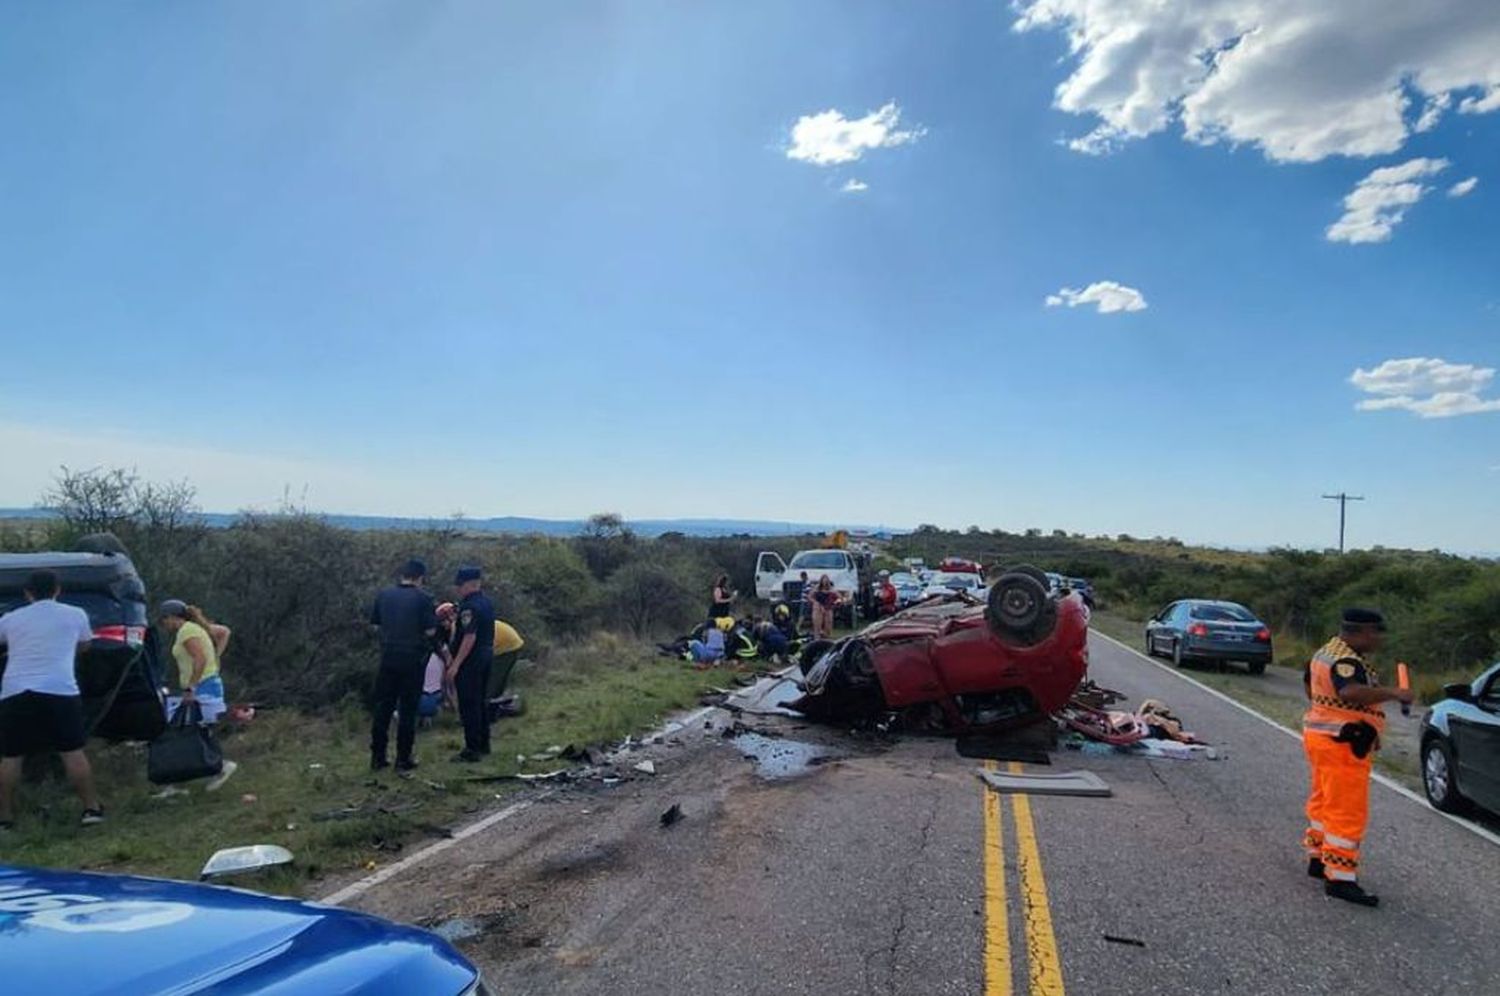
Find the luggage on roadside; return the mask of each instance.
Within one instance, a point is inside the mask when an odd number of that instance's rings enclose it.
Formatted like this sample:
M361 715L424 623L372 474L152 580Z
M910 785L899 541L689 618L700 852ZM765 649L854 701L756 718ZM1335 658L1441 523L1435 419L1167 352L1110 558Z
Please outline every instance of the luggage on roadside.
M204 724L202 710L197 702L182 702L174 711L163 733L150 743L148 751L148 778L153 784L163 785L216 776L224 769L223 753L208 725Z

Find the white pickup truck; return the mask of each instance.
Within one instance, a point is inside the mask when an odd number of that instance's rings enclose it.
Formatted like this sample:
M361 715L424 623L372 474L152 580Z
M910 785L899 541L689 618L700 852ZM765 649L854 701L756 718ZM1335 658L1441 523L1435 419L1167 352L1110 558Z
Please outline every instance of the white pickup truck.
M846 612L852 610L867 611L868 579L861 571L862 555L842 549L815 549L798 552L788 565L776 552L762 552L758 555L755 574L756 597L770 601L800 602L802 590L802 573L806 573L809 584L816 585L825 574L843 598Z

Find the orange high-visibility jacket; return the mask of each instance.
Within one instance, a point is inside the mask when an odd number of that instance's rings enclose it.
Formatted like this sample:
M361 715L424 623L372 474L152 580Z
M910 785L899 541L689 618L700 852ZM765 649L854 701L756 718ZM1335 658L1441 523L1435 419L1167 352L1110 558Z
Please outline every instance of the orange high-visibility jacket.
M1341 665L1356 664L1364 668L1371 685L1377 684L1377 677L1371 666L1341 639L1335 638L1318 651L1311 660L1309 667L1309 684L1310 706L1304 716L1304 730L1336 735L1345 723L1364 722L1374 727L1378 735L1384 730L1385 712L1377 706L1365 706L1340 698L1333 680L1335 669Z

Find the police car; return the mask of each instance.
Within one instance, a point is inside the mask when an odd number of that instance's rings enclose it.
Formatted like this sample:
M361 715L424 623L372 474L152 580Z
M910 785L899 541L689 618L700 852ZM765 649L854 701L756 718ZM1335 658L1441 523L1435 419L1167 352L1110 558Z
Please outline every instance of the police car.
M487 992L476 969L444 941L431 933L352 911L231 888L136 877L0 866L0 988L6 993L55 996L175 994L274 994L302 996L342 993L438 996L482 996Z

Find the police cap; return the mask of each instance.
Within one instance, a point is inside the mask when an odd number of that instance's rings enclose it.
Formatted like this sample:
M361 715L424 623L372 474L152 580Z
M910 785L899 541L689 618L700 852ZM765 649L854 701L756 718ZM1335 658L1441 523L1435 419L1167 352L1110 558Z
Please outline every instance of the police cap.
M1342 613L1342 623L1345 627L1372 628L1383 633L1387 629L1384 617L1379 611L1361 608L1347 608Z
M482 572L480 568L475 566L466 566L458 569L453 580L455 585L461 585L471 581L482 580Z

